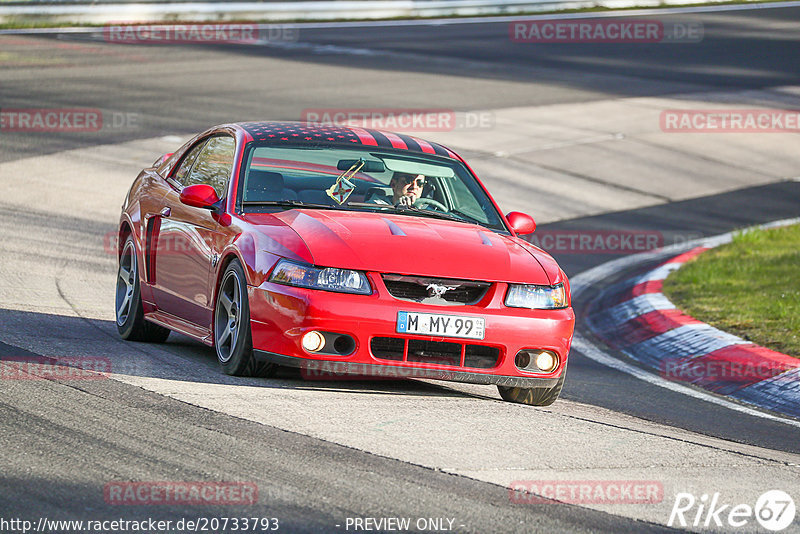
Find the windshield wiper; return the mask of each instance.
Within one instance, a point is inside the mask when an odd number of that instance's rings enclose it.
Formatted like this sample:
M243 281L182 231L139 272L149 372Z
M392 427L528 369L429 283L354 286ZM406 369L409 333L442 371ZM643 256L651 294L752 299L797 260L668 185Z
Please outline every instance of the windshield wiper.
M487 226L485 222L483 222L476 218L457 210L451 210L451 212L456 214L464 220L476 224L483 226Z
M243 201L242 206L269 206L292 207L310 208L329 209L339 209L339 207L325 204L306 203L299 200L280 200L276 201Z
M454 215L450 213L440 212L429 210L425 210L417 208L411 208L414 212L441 218L460 222L464 222L471 223L471 222L461 217Z
M349 202L343 205L351 207L381 209L393 209L396 207L389 204L379 204L368 202Z

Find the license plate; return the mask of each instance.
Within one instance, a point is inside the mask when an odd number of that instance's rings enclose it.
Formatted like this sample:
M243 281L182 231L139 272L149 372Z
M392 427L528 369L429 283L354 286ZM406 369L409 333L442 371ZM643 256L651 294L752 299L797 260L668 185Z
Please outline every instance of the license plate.
M485 332L485 318L450 315L421 313L398 311L397 328L398 333L418 334L435 336L477 339L483 339Z

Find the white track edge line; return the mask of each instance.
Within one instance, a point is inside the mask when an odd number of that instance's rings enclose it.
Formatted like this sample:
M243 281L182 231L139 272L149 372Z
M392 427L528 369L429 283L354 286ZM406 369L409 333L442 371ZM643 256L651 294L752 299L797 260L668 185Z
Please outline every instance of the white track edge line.
M764 412L691 388L664 379L650 372L618 359L608 354L597 347L580 334L576 332L572 346L587 357L599 363L630 375L649 383L663 388L737 411L749 415L783 423L800 428L800 421L777 416Z

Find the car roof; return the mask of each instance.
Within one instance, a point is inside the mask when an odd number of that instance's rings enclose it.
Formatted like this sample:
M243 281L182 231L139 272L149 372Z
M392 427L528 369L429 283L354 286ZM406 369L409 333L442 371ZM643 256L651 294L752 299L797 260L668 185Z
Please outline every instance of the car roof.
M371 129L334 125L320 124L309 122L275 121L264 121L262 122L245 122L235 124L251 136L254 141L266 141L272 143L310 144L316 146L351 146L356 145L405 150L422 154L429 154L460 159L454 152L439 144L402 134Z

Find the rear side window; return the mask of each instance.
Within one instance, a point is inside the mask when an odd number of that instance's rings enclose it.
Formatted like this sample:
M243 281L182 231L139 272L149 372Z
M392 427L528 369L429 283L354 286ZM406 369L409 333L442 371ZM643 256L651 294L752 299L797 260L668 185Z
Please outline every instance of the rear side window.
M210 139L206 142L196 159L187 178L179 181L185 186L200 184L207 184L213 186L219 198L223 197L227 182L232 172L235 152L235 141L232 137L224 136L218 136Z
M189 151L188 155L184 157L178 169L173 178L177 182L182 185L186 185L185 181L188 176L191 169L205 143L205 141L199 143Z

